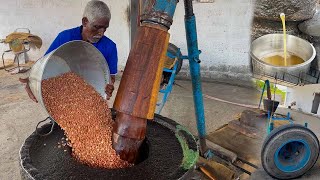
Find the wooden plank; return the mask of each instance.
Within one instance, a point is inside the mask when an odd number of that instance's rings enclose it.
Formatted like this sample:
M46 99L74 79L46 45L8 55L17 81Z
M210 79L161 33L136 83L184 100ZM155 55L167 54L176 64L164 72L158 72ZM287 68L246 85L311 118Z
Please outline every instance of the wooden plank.
M260 155L261 149L263 142L264 138L253 138L249 137L244 134L239 132L232 129L228 126L225 126L225 127L211 133L207 136L207 139L216 144L236 154L238 157L247 161L254 164L260 164ZM265 132L260 132L263 133Z

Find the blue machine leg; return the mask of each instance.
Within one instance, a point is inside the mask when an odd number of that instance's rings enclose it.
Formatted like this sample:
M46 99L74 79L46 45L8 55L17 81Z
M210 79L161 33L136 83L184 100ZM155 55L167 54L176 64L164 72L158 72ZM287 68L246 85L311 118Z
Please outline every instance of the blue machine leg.
M170 94L171 93L174 82L175 76L176 76L176 72L178 64L177 61L174 66L173 70L168 69L164 68L164 71L167 72L171 72L171 75L169 80L168 85L165 90L160 90L159 92L164 94L162 99L160 103L157 103L157 106L158 108L156 112L158 114L160 114Z
M190 72L192 80L193 92L194 105L195 109L197 124L198 133L200 141L200 152L203 156L207 150L206 141L205 139L206 135L205 119L203 101L202 91L201 84L200 67L200 63L199 56L200 52L198 48L197 34L195 17L193 13L192 0L184 0L185 8L185 23L186 35L188 51L188 57L190 65Z
M265 89L265 85L266 87L265 83L262 89L262 94L261 95L259 104L258 108L259 110L262 102L263 96Z
M266 89L266 87L268 92L268 88L270 92L270 84L269 80L265 80L264 86L263 86L262 90L262 94L261 95L259 104L258 108L259 110L262 102L262 101L265 89ZM271 94L268 94L269 92L268 93L267 91L268 97L269 95L271 99Z

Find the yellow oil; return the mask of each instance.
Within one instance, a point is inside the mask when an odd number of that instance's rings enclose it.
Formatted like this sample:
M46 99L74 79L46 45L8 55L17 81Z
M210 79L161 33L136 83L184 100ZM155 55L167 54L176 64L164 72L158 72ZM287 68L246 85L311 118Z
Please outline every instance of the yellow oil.
M262 58L263 61L269 64L277 66L291 66L303 63L304 61L303 59L295 55L291 55L289 53L285 60L285 58L283 56L279 55L267 56L269 57Z
M285 14L283 13L281 13L280 16L282 22L283 28L283 39L284 55L284 59L283 63L284 61L284 66L288 66L287 57L287 51L286 38L287 40L286 35L286 29L285 18Z

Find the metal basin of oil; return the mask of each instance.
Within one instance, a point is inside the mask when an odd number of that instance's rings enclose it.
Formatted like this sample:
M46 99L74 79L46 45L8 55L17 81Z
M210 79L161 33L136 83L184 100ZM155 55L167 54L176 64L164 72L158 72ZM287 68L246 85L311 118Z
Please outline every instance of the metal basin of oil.
M271 78L275 78L294 83L293 81L303 81L305 78L307 72L309 71L311 63L315 57L316 53L315 49L312 44L305 40L295 36L291 35L287 35L287 59L285 64L283 58L284 57L283 34L269 34L261 37L257 39L252 42L251 47L250 54L252 58L252 63L253 73Z

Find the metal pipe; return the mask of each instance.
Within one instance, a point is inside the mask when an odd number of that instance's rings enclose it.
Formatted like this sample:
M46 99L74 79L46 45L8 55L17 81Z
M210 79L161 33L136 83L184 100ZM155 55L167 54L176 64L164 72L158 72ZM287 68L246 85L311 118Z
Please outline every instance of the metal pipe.
M314 95L314 99L312 105L311 113L316 114L317 114L319 106L320 100L320 93L315 93Z
M261 95L258 108L259 110L262 102L263 96L265 90L266 84L263 85L263 86Z
M193 9L193 7L192 0L184 0L185 12L185 16L188 17L194 16Z
M199 56L200 52L198 48L196 21L195 17L193 13L192 0L184 0L185 10L185 24L186 36L188 51L188 57L190 65L190 73L192 80L193 93L194 105L197 123L198 134L200 141L200 152L203 156L207 150L206 141L205 139L206 135L205 119L203 101L202 90L201 85L200 64Z
M265 82L267 90L267 97L270 101L271 99L271 89L269 80L266 80Z
M144 13L142 14L141 19L142 24L146 23L159 25L167 29L168 30L172 24L173 20L173 16L176 8L176 6L179 1L180 0L151 0L147 1L144 7Z

